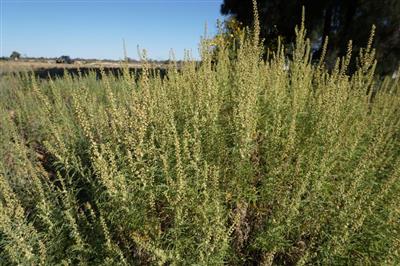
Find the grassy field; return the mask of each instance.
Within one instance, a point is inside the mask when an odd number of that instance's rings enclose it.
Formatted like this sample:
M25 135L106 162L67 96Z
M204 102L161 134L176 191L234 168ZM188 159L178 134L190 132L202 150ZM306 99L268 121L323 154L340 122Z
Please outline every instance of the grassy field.
M78 61L71 64L61 63L56 63L55 60L49 60L48 62L37 60L32 59L30 60L23 60L15 61L11 60L5 61L0 61L0 76L5 75L11 73L25 72L29 71L33 72L49 70L54 69L66 69L89 68L95 69L106 68L121 68L121 62L104 61L92 62ZM130 68L141 68L141 63L130 63L125 65ZM152 64L156 67L162 66L162 64Z
M179 71L171 62L166 78L151 74L144 59L142 76L136 81L125 68L124 77L105 76L100 80L94 75L38 80L28 74L2 77L0 81L0 265L311 265L400 265L400 79L377 79L374 75L375 63L371 40L359 56L359 68L351 75L346 74L351 54L338 60L335 68L329 72L321 59L320 64L311 64L310 46L302 27L298 32L292 60L288 60L281 45L266 63L262 58L258 39L241 36L236 52L222 40L216 53L204 40L201 65L188 58Z

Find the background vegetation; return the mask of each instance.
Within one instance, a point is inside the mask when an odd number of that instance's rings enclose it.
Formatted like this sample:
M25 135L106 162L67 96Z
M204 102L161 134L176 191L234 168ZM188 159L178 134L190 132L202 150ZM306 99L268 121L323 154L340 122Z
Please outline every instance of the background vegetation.
M315 56L319 57L322 51L325 37L329 37L329 43L327 49L328 61L333 67L336 56L345 56L347 50L347 42L353 39L354 50L358 52L368 38L368 31L374 24L377 28L377 33L375 38L377 50L377 57L380 62L377 71L382 74L391 74L399 67L400 57L400 0L386 0L380 1L370 0L263 0L258 2L258 10L260 11L261 37L265 39L264 45L267 47L276 46L277 39L280 35L287 44L292 44L295 40L294 26L300 21L302 7L305 7L307 15L306 23ZM244 26L253 26L252 0L224 0L221 9L222 14L230 15ZM357 68L355 62L351 62L351 69Z
M203 40L201 65L188 58L179 71L173 61L169 66L167 76L162 78L150 68L143 53L144 70L139 79L135 79L126 68L122 79L106 75L100 80L93 75L40 80L29 74L2 77L0 84L0 265L217 265L299 265L312 264L335 265L395 265L400 263L400 84L399 79L374 79L375 63L371 37L366 47L360 51L357 70L351 75L346 74L352 52L350 45L346 56L337 60L333 71L327 71L322 57L319 64L311 64L311 47L303 26L297 29L293 60L288 61L280 43L267 61L262 60L257 24L252 38L241 32L234 48L221 37L216 44Z

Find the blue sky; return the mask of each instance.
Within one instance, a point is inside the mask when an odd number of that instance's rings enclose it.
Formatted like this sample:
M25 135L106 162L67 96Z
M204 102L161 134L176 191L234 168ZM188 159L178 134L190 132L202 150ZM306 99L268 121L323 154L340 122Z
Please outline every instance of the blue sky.
M145 48L148 52L148 56L153 59L168 59L170 49L173 49L178 59L182 57L185 49L191 50L194 56L198 56L198 44L207 22L209 34L215 33L217 19L223 19L219 12L222 0L60 0L0 0L1 14L0 19L1 39L0 56L9 56L14 49L23 55L35 57L56 57L64 54L76 58L119 59L123 57L122 39L125 39L128 55L132 58L137 58L137 44L141 48Z

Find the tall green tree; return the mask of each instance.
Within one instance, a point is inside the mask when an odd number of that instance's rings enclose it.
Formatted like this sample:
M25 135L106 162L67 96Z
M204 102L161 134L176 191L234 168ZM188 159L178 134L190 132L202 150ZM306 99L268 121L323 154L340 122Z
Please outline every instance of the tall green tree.
M21 54L19 52L13 51L10 56L10 59L15 60L19 60L21 56Z
M291 0L258 0L258 6L261 29L261 37L265 39L266 46L273 44L280 35L288 44L294 40L294 26L300 22L302 6L306 11L306 26L314 47L315 57L320 52L325 35L329 37L328 52L332 55L345 55L348 41L353 40L354 49L364 46L368 38L372 25L376 25L375 46L377 50L377 57L380 62L379 69L381 73L390 73L398 67L400 59L400 0L394 0ZM253 25L252 0L225 0L221 6L221 14L230 15L247 26Z

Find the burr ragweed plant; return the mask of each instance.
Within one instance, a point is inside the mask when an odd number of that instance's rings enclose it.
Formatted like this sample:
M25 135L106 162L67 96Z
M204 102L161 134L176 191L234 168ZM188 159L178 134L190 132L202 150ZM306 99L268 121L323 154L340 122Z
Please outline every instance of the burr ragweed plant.
M219 50L211 49L208 42L203 42L201 63L187 58L179 70L174 62L168 66L167 75L163 78L145 61L143 73L137 77L125 69L121 78L103 74L99 80L94 73L37 81L32 75L4 76L0 81L0 265L223 265L242 265L371 264L396 265L400 263L400 222L400 78L379 78L374 75L375 61L371 42L360 52L358 69L350 76L346 71L351 55L351 42L346 57L338 59L335 69L328 71L323 62L312 64L310 46L303 24L298 28L293 60L288 61L281 43L266 62L262 59L256 24L253 33L240 34L237 47L229 46L230 39L220 38Z

